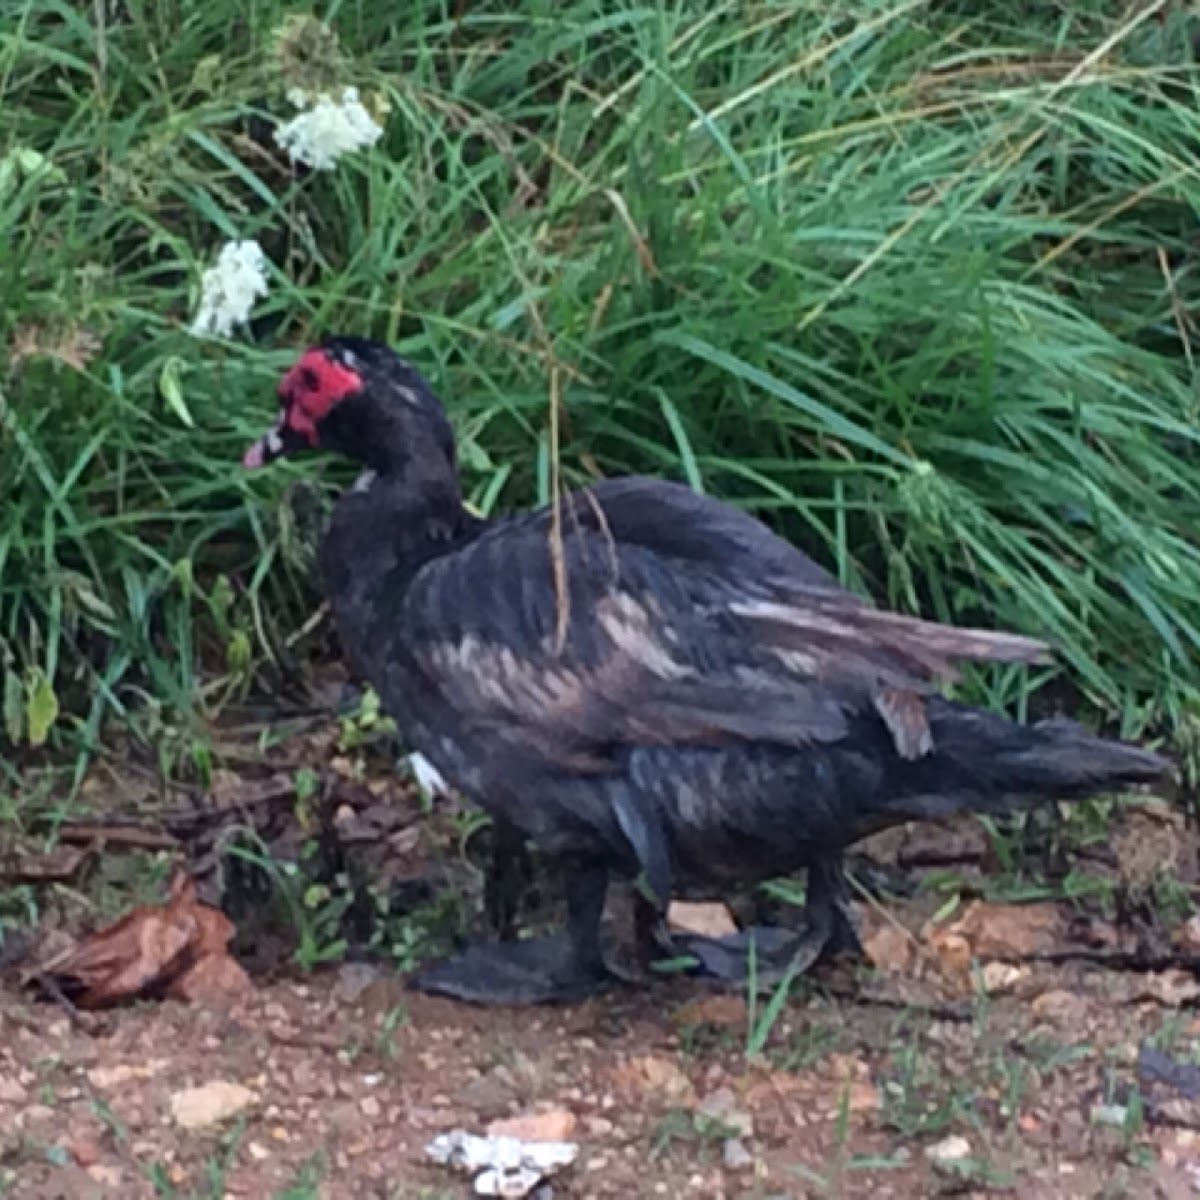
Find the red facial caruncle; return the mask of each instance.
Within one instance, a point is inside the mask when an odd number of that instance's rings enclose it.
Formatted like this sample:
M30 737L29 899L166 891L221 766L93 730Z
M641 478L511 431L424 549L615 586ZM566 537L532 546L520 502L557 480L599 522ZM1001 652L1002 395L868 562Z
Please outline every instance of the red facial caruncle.
M318 424L340 400L363 389L363 381L360 375L324 349L308 350L281 381L279 388L280 411L275 425L246 451L242 464L248 468L259 468L306 445L315 447L319 442Z
M286 406L285 424L313 445L317 445L317 424L339 400L361 388L362 380L357 373L337 362L324 350L309 350L284 377L279 388L280 399Z

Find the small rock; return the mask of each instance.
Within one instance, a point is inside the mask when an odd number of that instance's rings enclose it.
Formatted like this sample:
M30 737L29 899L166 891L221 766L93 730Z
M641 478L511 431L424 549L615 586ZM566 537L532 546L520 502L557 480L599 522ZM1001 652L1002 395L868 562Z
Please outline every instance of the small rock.
M1144 998L1154 1000L1167 1007L1177 1007L1200 996L1200 985L1190 971L1173 968L1160 972L1150 972L1139 978L1140 986L1135 989L1134 999Z
M876 1111L880 1106L880 1099L877 1087L871 1083L856 1080L849 1084L847 1090L847 1107L850 1112L855 1113ZM839 1105L841 1100L839 1094Z
M633 1059L617 1072L622 1081L634 1090L653 1093L660 1101L670 1105L689 1106L694 1102L695 1093L691 1081L674 1062L666 1058L651 1056L641 1056Z
M492 1070L470 1081L455 1093L455 1099L457 1103L484 1117L505 1112L518 1101L518 1094L514 1086L497 1070Z
M239 1084L227 1081L218 1080L197 1087L184 1089L172 1095L170 1103L173 1118L180 1127L190 1129L201 1129L210 1127L238 1115L253 1105L257 1098L253 1092Z
M673 1017L674 1022L681 1026L711 1025L719 1027L744 1028L749 1017L745 997L731 992L714 994L690 1002L682 1007Z
M738 1108L737 1099L732 1090L728 1088L721 1088L707 1096L700 1104L697 1111L704 1116L735 1132L738 1137L747 1137L753 1134L753 1121L750 1114Z
M1055 1024L1069 1024L1079 1021L1086 1003L1076 994L1060 989L1055 989L1043 993L1033 999L1031 1006L1034 1015L1040 1019L1049 1021Z
M87 1070L87 1078L90 1084L95 1088L102 1091L108 1091L145 1075L145 1071L129 1065L118 1065L111 1067L97 1067Z
M270 1150L259 1142L251 1141L247 1147L248 1152L253 1159L257 1161L263 1161L270 1157Z
M1093 1123L1121 1128L1125 1126L1128 1115L1128 1110L1126 1106L1115 1104L1093 1106L1091 1113Z
M399 976L386 974L367 983L360 992L355 1001L355 1005L367 1020L380 1020L407 1002L410 996L403 981Z
M722 1157L725 1168L732 1171L744 1171L754 1167L754 1157L742 1142L736 1138L724 1141Z
M1018 984L1026 973L1019 967L1012 964L998 961L991 961L983 965L981 974L984 990L990 994L996 994L1010 990Z
M1180 937L1184 947L1194 953L1200 951L1200 913L1189 918L1184 924L1180 932Z
M676 929L702 937L717 939L736 934L738 929L728 908L721 903L697 903L677 901L670 904L667 915L668 923Z
M357 1004L365 991L384 976L382 972L376 965L368 963L345 963L338 970L337 979L332 992L336 999L347 1004Z
M91 1139L80 1137L72 1140L67 1144L67 1149L76 1163L86 1170L100 1161L102 1154L99 1146Z
M550 1141L555 1142L571 1141L577 1125L577 1117L567 1109L556 1109L551 1111L522 1114L510 1119L493 1121L485 1130L489 1137L509 1137L528 1142Z
M0 1102L19 1104L26 1102L28 1095L27 1089L13 1076L0 1076Z
M376 1119L381 1115L382 1109L380 1102L375 1096L367 1096L361 1100L359 1106L360 1110L364 1116L370 1119Z
M962 1161L971 1155L971 1147L969 1141L960 1135L952 1135L925 1148L925 1156L935 1164L949 1164Z
M121 1185L122 1177L120 1170L114 1167L99 1165L93 1165L87 1168L87 1174L95 1182L107 1188L116 1188Z
M615 1127L614 1123L606 1118L597 1116L586 1117L584 1123L585 1129L588 1135L595 1138L602 1138L611 1135L614 1131Z

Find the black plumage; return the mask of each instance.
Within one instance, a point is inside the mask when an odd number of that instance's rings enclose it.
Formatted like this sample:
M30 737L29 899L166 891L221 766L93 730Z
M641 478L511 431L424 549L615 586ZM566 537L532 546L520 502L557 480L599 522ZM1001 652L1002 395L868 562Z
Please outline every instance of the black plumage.
M280 423L246 455L251 466L310 445L349 455L367 471L340 500L320 552L325 585L348 656L377 689L406 740L466 795L567 864L568 937L480 946L426 973L420 986L474 1000L521 1001L583 995L605 979L597 932L609 874L642 875L662 907L673 894L705 896L809 867L809 927L806 936L779 940L778 961L801 969L826 949L857 945L843 894L841 855L851 842L894 823L967 811L1000 813L1048 799L1078 797L1160 778L1168 764L1143 749L1100 739L1068 721L1026 726L945 700L935 690L961 660L1037 661L1048 648L1032 638L938 625L872 608L749 515L680 486L644 478L611 479L562 498L557 508L484 522L462 505L452 429L439 402L418 373L379 342L336 337L304 355L280 386ZM717 974L731 971L727 950L695 941L688 946Z

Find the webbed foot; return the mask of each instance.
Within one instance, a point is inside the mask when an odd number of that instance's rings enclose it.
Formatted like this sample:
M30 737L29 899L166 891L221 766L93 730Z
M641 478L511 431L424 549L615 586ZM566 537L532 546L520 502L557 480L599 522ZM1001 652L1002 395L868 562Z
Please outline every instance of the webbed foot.
M819 963L844 955L859 958L865 956L848 896L840 860L810 867L804 925L801 929L754 926L721 938L676 933L660 926L655 940L670 957L688 956L697 961L691 973L726 985L743 987L753 979L758 985L773 986L788 977L803 975Z
M474 945L454 958L434 964L410 980L408 987L480 1005L530 1005L550 1003L577 1003L598 993L610 985L613 978L600 962L582 961L566 934L517 941Z

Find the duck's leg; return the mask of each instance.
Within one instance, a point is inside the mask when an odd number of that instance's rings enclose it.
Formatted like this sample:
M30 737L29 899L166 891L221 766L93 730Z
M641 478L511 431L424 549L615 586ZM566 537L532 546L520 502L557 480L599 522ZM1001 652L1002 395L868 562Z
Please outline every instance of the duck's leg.
M676 956L688 955L698 960L696 974L741 987L753 976L760 984L771 985L789 975L802 975L818 962L842 954L862 957L863 951L849 897L840 855L835 855L809 867L804 929L798 930L768 927L753 927L720 939L671 932L661 925L659 943ZM752 971L750 951L751 941L754 945Z
M516 921L522 897L527 889L532 870L524 836L515 825L501 817L493 818L491 858L485 882L484 908L493 931L502 940L512 940L516 933Z
M608 884L608 868L591 860L566 863L565 883L569 922L565 933L524 940L474 945L454 958L433 965L410 980L409 987L468 1002L493 1005L518 1005L580 1001L603 989L613 979L604 963L600 942L600 927Z

